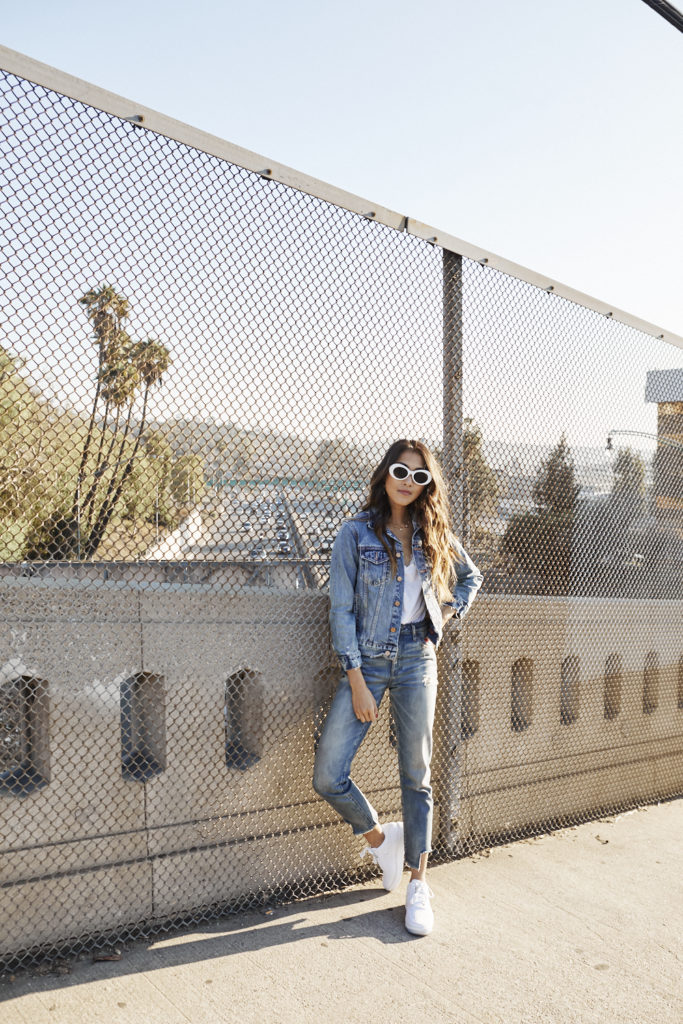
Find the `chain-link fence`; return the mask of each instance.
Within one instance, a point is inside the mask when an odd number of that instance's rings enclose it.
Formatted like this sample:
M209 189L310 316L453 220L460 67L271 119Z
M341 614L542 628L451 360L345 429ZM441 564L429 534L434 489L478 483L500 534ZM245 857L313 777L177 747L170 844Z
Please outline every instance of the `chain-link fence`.
M466 621L449 625L439 655L439 694L433 764L435 860L470 853L492 843L677 794L683 790L683 358L680 348L560 295L291 186L7 71L1 74L3 307L0 353L0 836L2 960L17 966L206 920L231 910L307 895L367 877L358 839L311 787L314 748L341 671L329 641L327 588L330 545L343 518L363 504L371 469L396 437L421 437L441 456L449 481L456 530L485 579ZM354 776L385 820L401 816L394 728L386 708L354 761Z

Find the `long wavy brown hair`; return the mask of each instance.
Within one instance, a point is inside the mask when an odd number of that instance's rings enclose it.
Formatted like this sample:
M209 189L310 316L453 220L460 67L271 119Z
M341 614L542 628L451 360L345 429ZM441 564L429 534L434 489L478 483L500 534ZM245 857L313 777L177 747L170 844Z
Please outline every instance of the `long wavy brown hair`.
M401 439L392 443L371 476L368 496L362 511L372 511L375 532L389 555L393 576L398 572L395 545L386 532L386 527L391 517L391 508L385 487L389 466L398 461L402 452L408 449L418 452L432 476L430 483L422 489L418 496L407 508L423 532L423 549L431 568L433 586L439 600L448 600L452 595L451 582L455 580L454 560L457 556L450 543L455 537L451 528L447 488L437 459L425 444L419 440Z

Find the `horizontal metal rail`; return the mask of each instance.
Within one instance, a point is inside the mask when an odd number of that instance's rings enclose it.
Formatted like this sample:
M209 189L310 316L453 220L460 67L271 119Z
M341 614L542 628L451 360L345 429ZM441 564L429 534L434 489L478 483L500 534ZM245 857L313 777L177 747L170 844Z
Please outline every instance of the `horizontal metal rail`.
M529 283L546 291L583 306L682 349L683 337L621 309L467 241L343 190L147 107L137 102L120 96L4 46L0 46L0 67L22 78L124 119L137 127L153 131L303 192L400 231L406 232L442 248Z

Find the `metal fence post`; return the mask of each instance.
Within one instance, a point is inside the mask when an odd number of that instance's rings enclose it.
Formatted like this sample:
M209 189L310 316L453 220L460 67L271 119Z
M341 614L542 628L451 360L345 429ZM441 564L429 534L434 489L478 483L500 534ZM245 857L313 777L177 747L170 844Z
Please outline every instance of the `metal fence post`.
M443 249L443 444L442 465L449 490L452 525L457 536L462 540L464 533L463 412L462 397L462 256ZM456 853L461 845L457 820L459 812L462 773L460 731L462 681L460 664L458 627L454 624L446 627L439 655L440 701L438 740L442 755L438 758L439 776L435 781L436 796L440 806L438 838L439 846L450 854Z

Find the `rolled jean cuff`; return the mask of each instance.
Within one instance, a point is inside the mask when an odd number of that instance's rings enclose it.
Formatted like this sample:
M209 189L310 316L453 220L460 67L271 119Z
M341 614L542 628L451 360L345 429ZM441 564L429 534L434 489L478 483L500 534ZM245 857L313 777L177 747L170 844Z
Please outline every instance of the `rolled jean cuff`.
M342 668L346 671L356 668L361 667L362 661L360 653L350 655L341 653L338 652L338 657Z
M422 852L418 858L418 863L416 864L411 863L407 855L406 854L405 862L406 866L411 869L420 870L422 856L426 853L428 857L433 851L433 849L429 843L429 847Z
M370 825L366 827L352 825L352 831L354 836L364 836L368 832L373 830L379 823L379 818L377 817L373 819Z

